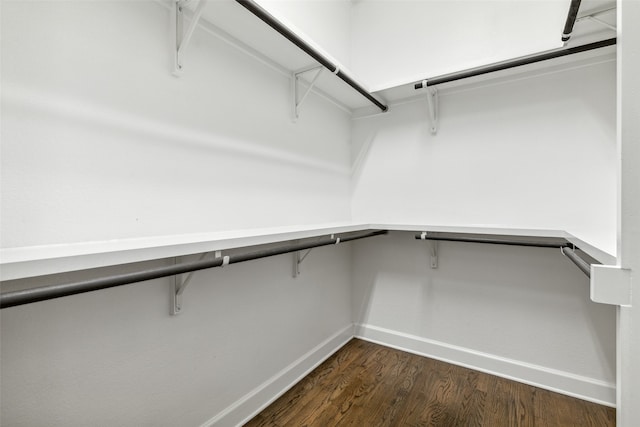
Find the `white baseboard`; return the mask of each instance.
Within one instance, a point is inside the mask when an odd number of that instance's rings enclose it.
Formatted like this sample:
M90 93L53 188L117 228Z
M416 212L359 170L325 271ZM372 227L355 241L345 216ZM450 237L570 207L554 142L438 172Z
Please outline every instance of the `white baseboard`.
M238 426L244 424L282 395L353 338L353 324L336 333L276 374L259 386L245 395L233 404L203 424L201 427L209 427Z
M615 407L616 397L616 388L614 384L599 380L516 360L501 357L445 343L370 325L355 325L355 337L390 347L472 369L545 389L607 406Z

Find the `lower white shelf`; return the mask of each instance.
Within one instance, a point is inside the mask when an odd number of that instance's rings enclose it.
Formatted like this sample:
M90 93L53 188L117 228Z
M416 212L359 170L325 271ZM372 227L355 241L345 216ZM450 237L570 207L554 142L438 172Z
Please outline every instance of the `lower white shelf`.
M589 255L604 264L615 264L616 260L614 256L589 244L562 230L515 229L509 228L485 227L441 226L426 224L375 224L346 222L336 223L238 230L221 232L165 236L40 246L0 249L0 280L5 281L94 268L216 251L343 233L375 230L485 234L512 236L563 238L579 247Z

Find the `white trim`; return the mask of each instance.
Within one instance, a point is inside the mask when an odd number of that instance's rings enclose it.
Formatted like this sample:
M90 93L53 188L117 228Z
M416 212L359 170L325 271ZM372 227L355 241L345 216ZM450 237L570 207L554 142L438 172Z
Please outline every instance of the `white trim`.
M225 426L236 426L243 425L286 392L342 347L353 338L353 325L349 325L318 345L282 370L203 424L201 427L208 427L216 425Z
M603 405L615 407L616 397L616 385L611 383L563 371L490 354L421 337L371 325L360 324L355 326L355 337L361 339L404 351L472 369L559 393Z

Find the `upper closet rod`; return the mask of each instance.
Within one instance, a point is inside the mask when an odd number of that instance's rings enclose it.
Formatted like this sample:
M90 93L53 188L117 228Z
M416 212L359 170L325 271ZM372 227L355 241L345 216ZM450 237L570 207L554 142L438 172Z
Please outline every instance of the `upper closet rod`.
M571 0L570 6L564 28L562 36L562 40L565 44L569 41L577 16L581 2L581 0Z
M616 44L616 38L612 38L587 44L564 49L553 50L545 53L523 57L465 71L445 75L426 80L426 86L431 86L446 83L490 73L504 70L535 63L548 60L592 50L614 45ZM425 87L423 81L413 84L416 90Z
M375 236L388 233L384 229L360 235L337 238L333 237L319 241L299 243L252 252L218 258L211 260L199 261L178 264L130 273L104 277L77 282L45 286L17 291L7 292L0 294L0 308L5 308L88 292L139 282L201 270L262 258L329 245Z
M328 59L288 28L279 21L272 15L252 0L235 0L241 5L294 44L309 55L319 63L337 76L365 97L383 111L387 111L388 106L380 102L350 77L342 71Z

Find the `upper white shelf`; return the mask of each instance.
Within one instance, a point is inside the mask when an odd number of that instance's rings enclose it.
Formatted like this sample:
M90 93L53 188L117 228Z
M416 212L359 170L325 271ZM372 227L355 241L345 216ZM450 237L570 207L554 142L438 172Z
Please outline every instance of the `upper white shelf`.
M234 1L209 1L203 9L200 25L203 29L235 46L240 50L252 56L282 73L289 75L293 72L318 64L314 59L240 5ZM324 72L315 84L315 92L323 95L346 109L351 110L371 105L371 102L339 78L329 72ZM341 70L357 81L357 77L334 57L311 39L293 28L289 28L299 37L333 63ZM367 86L358 80L358 84L368 91ZM307 81L311 80L311 76L303 79Z
M200 27L232 44L242 51L277 70L284 75L318 64L314 59L235 1L229 0L208 1L202 14ZM282 24L346 73L368 92L384 103L399 101L422 95L412 87L415 82L436 77L428 72L416 73L370 85L363 81L304 32L283 20ZM593 0L584 2L569 47L585 44L615 36L615 11L608 0ZM442 89L470 85L487 84L499 79L503 79L524 74L535 74L547 69L567 68L575 63L593 62L602 57L615 55L615 46L530 65L442 85ZM371 107L379 112L365 97L330 72L323 72L316 82L314 91L347 111L351 111ZM314 73L302 77L302 81L310 82Z

